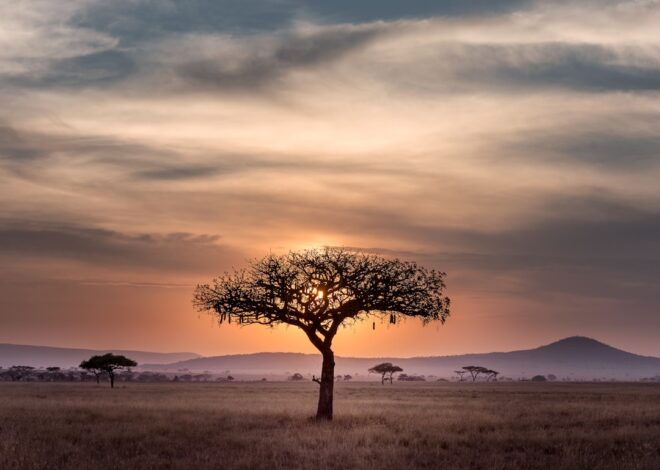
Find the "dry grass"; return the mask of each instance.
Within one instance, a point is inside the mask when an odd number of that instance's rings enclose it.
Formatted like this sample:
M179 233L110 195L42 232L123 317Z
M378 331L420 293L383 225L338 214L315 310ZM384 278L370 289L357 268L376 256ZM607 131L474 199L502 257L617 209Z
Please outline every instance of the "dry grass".
M317 388L313 383L177 384L132 384L114 390L89 384L0 383L0 469L219 469L362 468L385 469L417 468L558 469L660 469L660 386L649 384L441 384L401 384L337 383L334 423L317 423L309 419L315 408Z

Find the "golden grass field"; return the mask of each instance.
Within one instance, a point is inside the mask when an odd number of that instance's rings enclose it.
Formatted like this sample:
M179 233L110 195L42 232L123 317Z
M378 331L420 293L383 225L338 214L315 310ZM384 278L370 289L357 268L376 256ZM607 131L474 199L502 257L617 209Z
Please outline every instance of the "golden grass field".
M485 469L660 469L660 384L496 383L492 384L434 383L397 383L383 386L378 383L336 383L334 422L318 423L309 418L315 411L317 388L315 383L122 384L114 390L94 384L0 383L0 469L312 469L337 468L400 469L404 468Z

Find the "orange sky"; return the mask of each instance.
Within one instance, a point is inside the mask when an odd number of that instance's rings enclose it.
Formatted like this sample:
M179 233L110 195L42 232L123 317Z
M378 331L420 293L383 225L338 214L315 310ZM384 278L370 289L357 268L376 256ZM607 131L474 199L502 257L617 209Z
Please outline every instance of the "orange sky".
M217 327L209 317L196 315L190 303L193 286L262 254L329 245L355 247L416 261L448 272L448 293L455 303L447 325L422 327L411 321L396 327L363 325L340 333L335 346L339 355L436 355L530 347L579 333L637 352L660 356L658 301L660 210L659 175L660 8L653 2L604 1L596 11L588 0L570 3L504 2L382 2L378 8L303 0L280 5L254 0L228 11L220 1L169 2L168 7L136 2L77 0L60 5L31 0L0 7L0 306L0 342L225 354L258 351L313 351L301 333L288 329Z

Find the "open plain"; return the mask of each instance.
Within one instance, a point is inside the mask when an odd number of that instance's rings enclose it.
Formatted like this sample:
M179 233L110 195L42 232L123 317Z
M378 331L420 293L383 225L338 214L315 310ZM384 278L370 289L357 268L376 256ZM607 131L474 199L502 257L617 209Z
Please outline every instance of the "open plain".
M319 423L313 420L318 391L316 383L260 383L124 384L112 390L105 384L0 383L0 468L7 469L234 469L358 468L387 469L415 468L478 469L660 469L660 384L548 383L394 383L336 383L335 421Z

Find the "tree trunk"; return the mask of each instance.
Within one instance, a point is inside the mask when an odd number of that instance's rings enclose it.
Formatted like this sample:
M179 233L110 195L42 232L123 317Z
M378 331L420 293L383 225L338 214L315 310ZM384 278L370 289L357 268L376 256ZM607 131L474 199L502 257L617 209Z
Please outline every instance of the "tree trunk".
M322 352L323 359L320 386L319 398L316 419L319 420L332 420L333 414L333 398L334 376L334 366L335 368L334 353L329 349Z
M97 384L100 384L100 374L95 374L95 376Z
M114 374L109 374L111 388L114 388L114 378L115 380Z

